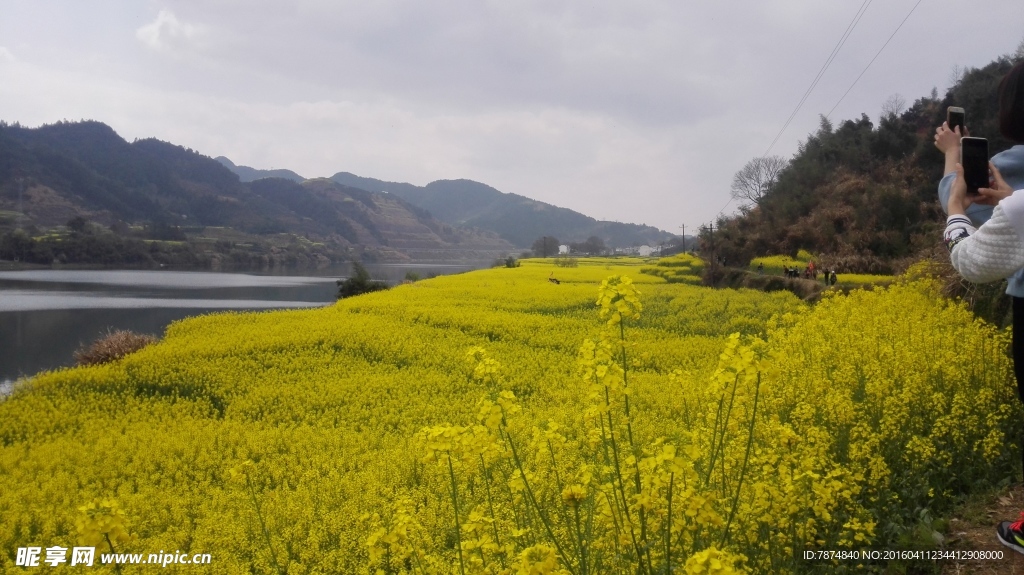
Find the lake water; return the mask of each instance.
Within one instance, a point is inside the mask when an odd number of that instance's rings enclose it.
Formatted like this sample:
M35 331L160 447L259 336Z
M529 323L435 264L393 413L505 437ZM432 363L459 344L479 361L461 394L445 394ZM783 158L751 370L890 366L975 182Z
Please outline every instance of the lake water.
M111 330L124 329L161 336L171 322L190 316L226 310L258 310L323 306L334 303L337 291L336 279L348 276L348 266L316 271L314 275L259 275L242 273L188 272L172 271L56 270L0 271L0 396L8 394L15 379L45 370L74 365L73 352ZM477 265L415 265L367 265L372 277L397 282L410 270L423 276L455 273L481 267Z

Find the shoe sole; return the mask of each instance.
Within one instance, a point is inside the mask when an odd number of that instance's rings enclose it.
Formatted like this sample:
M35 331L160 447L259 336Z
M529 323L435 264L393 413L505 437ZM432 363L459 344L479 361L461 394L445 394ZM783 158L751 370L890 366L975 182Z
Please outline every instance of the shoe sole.
M1015 542L1011 542L1006 540L997 532L997 538L999 542L1005 546L1010 548L1019 553L1024 554L1024 547L1019 544Z

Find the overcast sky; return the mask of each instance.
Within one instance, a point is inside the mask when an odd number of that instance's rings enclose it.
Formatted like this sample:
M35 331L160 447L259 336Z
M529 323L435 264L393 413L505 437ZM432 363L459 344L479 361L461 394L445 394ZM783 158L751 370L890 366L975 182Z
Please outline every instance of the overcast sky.
M711 220L728 203L731 178L748 160L765 152L865 0L537 1L145 0L0 0L0 119L32 126L63 120L93 119L109 124L125 139L154 137L257 168L288 168L310 178L346 171L367 177L425 185L432 180L466 178L603 219L649 224L677 233ZM883 102L896 92L911 102L936 88L945 93L953 65L979 67L1015 49L1024 37L1024 1L924 0L832 115L834 123L866 113L876 122ZM847 89L919 0L873 0L814 92L771 152L789 157Z

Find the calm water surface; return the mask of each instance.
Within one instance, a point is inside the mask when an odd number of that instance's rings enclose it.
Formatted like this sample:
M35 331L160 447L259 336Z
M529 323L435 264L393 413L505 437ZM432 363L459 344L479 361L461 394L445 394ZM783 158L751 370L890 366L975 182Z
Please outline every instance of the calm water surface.
M45 370L73 365L73 352L111 330L124 329L161 336L171 322L191 316L226 310L258 310L325 306L334 302L337 290L336 279L349 275L347 266L310 272L318 275L264 275L237 273L162 271L121 271L41 270L0 272L0 396L9 393L15 379ZM398 282L410 270L422 275L455 273L482 266L464 265L417 265L367 266L373 277Z

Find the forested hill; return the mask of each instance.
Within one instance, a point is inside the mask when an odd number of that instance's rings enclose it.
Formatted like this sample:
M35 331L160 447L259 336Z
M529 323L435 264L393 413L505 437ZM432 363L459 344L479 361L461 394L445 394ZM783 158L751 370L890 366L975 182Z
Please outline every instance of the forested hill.
M834 125L822 117L820 128L804 142L774 184L758 203L744 207L738 216L718 221L713 243L705 236L705 247L714 246L715 254L742 265L751 258L771 254L795 254L800 248L818 254L846 271L888 271L937 245L945 219L937 200L936 187L943 170L943 156L933 145L934 129L945 120L947 106L964 107L971 136L988 138L992 155L1014 145L999 134L997 117L998 103L996 90L1000 79L1014 64L1012 57L1002 57L982 68L967 70L959 81L941 99L936 92L916 100L906 110L885 112L876 127L866 115Z
M306 178L288 169L258 169L242 165L236 165L229 159L223 156L219 156L214 159L236 174L242 182L251 182L259 179L272 178L278 178L290 180L296 182L303 182Z
M434 219L428 212L392 195L362 190L325 179L299 181L269 177L246 183L220 162L186 148L154 139L127 142L100 121L63 122L32 129L0 123L0 258L45 263L55 260L73 263L165 263L199 266L227 258L238 263L341 260L359 257L369 260L484 260L512 252L514 247L492 233L457 228Z
M654 245L674 239L674 235L651 226L598 220L577 212L515 194L505 193L485 184L464 179L434 181L424 186L384 181L360 176L346 172L339 172L330 178L339 183L375 191L386 191L428 211L435 217L452 225L473 227L494 232L506 240L520 247L529 247L540 236L556 236L562 243L581 242L592 236L600 238L610 247L625 247L644 244Z

